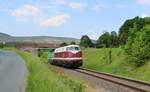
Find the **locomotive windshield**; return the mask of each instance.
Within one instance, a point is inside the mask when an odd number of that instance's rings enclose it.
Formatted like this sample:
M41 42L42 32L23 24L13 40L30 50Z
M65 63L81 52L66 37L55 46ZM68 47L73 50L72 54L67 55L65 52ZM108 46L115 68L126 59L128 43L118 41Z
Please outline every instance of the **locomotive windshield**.
M67 51L79 51L81 49L78 47L69 47L68 46Z

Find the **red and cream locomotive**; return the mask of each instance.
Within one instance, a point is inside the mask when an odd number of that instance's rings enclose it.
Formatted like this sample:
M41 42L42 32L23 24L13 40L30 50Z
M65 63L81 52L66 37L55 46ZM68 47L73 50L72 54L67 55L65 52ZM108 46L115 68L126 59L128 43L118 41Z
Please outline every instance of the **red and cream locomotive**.
M53 57L51 62L49 63L53 64L65 67L74 68L76 68L82 66L82 53L80 47L77 45L69 45L67 46L66 46L58 48L55 49Z

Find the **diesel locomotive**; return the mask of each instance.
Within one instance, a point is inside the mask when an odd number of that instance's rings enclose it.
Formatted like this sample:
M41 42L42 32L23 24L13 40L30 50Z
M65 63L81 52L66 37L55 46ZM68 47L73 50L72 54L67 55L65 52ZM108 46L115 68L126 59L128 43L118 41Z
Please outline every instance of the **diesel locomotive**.
M77 45L67 45L69 46L59 47L61 48L56 48L54 51L52 60L49 62L52 64L61 66L69 68L77 68L81 66L82 66L83 61L82 60L82 53L80 47Z

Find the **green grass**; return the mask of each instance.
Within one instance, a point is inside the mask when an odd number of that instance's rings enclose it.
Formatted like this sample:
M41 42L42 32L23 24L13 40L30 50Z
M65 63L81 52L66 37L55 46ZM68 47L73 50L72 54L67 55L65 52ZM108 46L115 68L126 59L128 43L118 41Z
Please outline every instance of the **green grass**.
M109 58L109 54L110 48L101 49L87 48L88 49L83 49L83 60L84 62L83 67L86 68L92 69L103 72L107 72L110 73L124 76L134 78L140 80L142 80L150 82L150 62L149 62L143 66L138 68L134 67L134 65L128 61L128 57L125 53L121 48L113 48L111 49L111 53L112 55L110 60ZM111 64L110 62L111 60Z
M26 62L26 63L28 70L28 74L27 83L26 92L83 92L85 91L85 87L83 83L81 82L80 81L80 80L73 78L70 76L60 71L56 71L56 70L50 67L49 66L49 65L42 62L41 61L41 60L45 60L32 55L31 53L20 51L15 49L15 50L12 51L16 51L19 55L23 56L22 57Z

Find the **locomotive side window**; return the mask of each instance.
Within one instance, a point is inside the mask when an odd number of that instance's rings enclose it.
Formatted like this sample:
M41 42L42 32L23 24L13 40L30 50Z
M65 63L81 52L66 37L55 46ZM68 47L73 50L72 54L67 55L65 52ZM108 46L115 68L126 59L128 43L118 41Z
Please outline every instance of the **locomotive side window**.
M78 47L69 47L68 46L67 51L79 51L81 49Z

